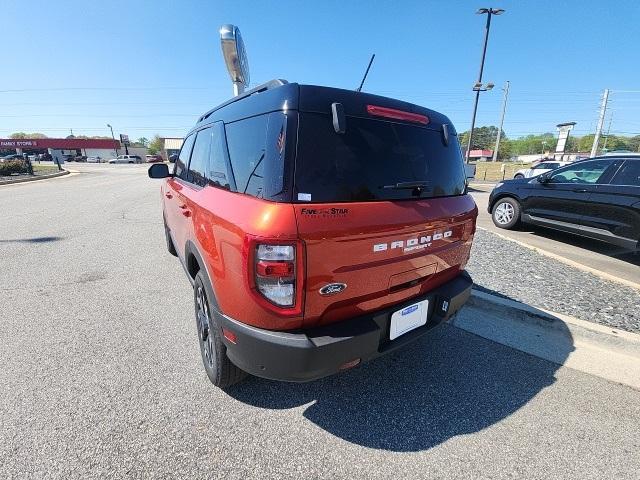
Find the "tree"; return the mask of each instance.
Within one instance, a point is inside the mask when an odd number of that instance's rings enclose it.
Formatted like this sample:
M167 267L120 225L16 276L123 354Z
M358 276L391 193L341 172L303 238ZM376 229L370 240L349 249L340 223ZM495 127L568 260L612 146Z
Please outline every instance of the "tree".
M39 139L48 138L47 136L41 133L35 132L36 133L15 132L10 135L11 140L12 139L23 139L27 138L32 139Z
M162 138L158 135L157 134L150 140L152 141L148 142L148 146L149 154L154 155L160 153L164 148L164 142Z
M148 147L150 142L146 137L141 137L137 139L135 143L139 144L144 147Z
M494 150L498 131L498 127L494 126L484 126L482 127L474 128L474 132L471 149L485 149ZM466 151L469 136L469 132L467 131L459 135L459 141L462 147L463 151ZM501 142L507 138L503 130L501 136Z
M547 151L554 151L557 141L553 133L548 132L540 135L529 135L516 139L512 141L512 155L520 155L541 154Z
M632 137L628 137L627 141L628 149L634 152L640 152L640 135L637 135Z
M508 160L512 155L512 141L506 138L501 138L500 144L499 146L497 160Z

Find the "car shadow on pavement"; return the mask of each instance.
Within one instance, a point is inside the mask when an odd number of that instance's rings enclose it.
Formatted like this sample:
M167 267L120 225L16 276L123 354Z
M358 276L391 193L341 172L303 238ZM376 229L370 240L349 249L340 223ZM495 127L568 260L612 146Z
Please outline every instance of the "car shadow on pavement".
M31 244L46 243L54 242L58 241L63 240L63 237L55 236L44 236L42 237L37 237L21 239L0 239L0 243L27 243Z
M506 418L525 405L546 387L554 383L558 365L474 335L445 323L436 328L408 348L337 375L313 382L300 384L275 382L251 377L227 391L233 398L253 406L268 409L289 409L309 404L304 411L303 416L328 432L347 441L367 447L399 452L422 451L438 445L454 437L483 430Z
M640 253L618 246L603 242L593 239L533 225L527 224L521 224L518 230L530 233L536 236L564 243L596 253L614 258L635 265L640 266Z

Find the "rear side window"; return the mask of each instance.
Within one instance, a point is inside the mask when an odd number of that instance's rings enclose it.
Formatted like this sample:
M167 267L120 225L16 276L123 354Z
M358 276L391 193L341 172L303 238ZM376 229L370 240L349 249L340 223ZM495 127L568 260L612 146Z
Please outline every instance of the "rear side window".
M191 151L195 139L195 135L193 134L189 136L184 141L177 160L176 159L174 173L176 177L181 178L186 180L187 168L189 161Z
M187 180L188 181L202 187L206 186L208 175L209 153L210 149L212 129L207 129L201 130L197 133L189 166Z
M465 177L462 158L457 136L451 135L446 146L441 131L407 124L355 117L347 117L345 134L335 134L331 117L325 114L301 113L300 118L295 180L296 199L314 202L345 202L426 198L459 195L465 191ZM426 185L419 193L411 188L400 188L402 183L419 182Z
M287 116L281 112L274 112L230 123L225 125L228 150L229 157L238 192L245 193L260 198L274 198L284 190L284 164L287 126Z
M640 186L640 160L627 160L618 171L610 183L616 185L633 186Z
M221 122L216 125L212 131L209 166L209 182L213 185L227 189L230 189L230 177L226 160L227 156L225 144L225 132Z
M268 114L255 117L231 123L226 125L227 142L230 160L236 182L237 191L255 196L259 198L263 197L264 159L266 148L266 138L268 119Z

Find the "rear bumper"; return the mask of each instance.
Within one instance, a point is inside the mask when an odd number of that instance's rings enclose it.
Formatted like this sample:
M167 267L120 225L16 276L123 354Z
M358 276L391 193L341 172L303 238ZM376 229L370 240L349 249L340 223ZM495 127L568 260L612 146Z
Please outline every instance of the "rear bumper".
M465 304L471 293L472 281L468 273L464 272L456 278L423 296L395 305L391 308L329 325L298 332L278 332L260 329L239 322L221 314L215 313L219 325L236 334L236 344L232 343L223 337L230 360L239 367L253 375L276 380L300 382L318 379L338 372L341 366L357 359L364 362L393 351L415 340L440 323L453 315ZM389 340L390 317L392 313L404 307L425 299L429 299L429 312L427 324L409 332L394 340Z

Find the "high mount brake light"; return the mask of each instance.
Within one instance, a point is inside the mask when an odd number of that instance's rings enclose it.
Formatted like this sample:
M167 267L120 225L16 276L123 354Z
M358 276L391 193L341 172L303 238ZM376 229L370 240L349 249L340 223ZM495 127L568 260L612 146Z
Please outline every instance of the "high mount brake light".
M370 115L407 121L424 124L425 125L429 123L429 118L424 115L390 108L373 105L367 105L367 111Z

